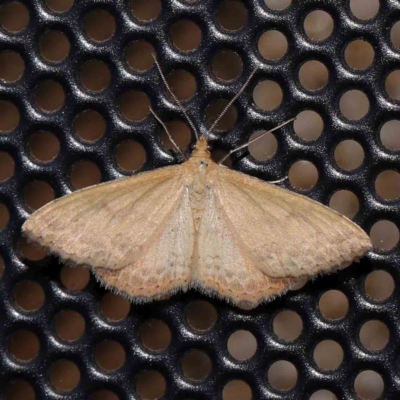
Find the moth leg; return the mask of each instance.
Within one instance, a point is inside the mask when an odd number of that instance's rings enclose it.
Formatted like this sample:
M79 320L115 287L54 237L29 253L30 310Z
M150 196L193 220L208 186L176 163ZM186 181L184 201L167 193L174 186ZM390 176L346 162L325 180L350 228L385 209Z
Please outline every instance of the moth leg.
M287 180L288 178L288 176L286 176L278 180L272 181L267 181L267 183L272 184L278 184L283 182Z
M296 117L288 120L284 122L272 129L268 131L266 131L259 136L255 138L240 146L239 146L232 150L227 153L218 163L218 165L222 165L227 158L232 154L238 151L247 147L251 144L260 139L266 135L275 131L294 121Z

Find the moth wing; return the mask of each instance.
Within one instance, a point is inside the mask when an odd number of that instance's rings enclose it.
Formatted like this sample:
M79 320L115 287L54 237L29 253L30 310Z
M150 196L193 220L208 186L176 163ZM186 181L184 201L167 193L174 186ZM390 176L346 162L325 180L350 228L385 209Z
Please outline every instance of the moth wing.
M249 256L248 252L228 218L218 197L218 193L213 186L208 185L208 189L206 193L206 202L197 237L193 258L192 276L193 286L204 292L217 295L230 300L234 303L244 303L257 304L263 300L284 293L295 280L291 278L273 278L263 273ZM245 214L248 212L243 208L240 212Z
M140 302L161 298L178 290L187 290L191 281L191 260L193 252L194 234L194 222L190 204L189 191L184 189L179 199L162 225L158 230L158 235L150 239L145 251L139 252L137 258L127 267L119 270L104 268L97 268L93 271L103 284L120 294L127 296L131 301Z
M357 225L345 217L325 206L304 196L289 191L238 172L221 167L217 170L212 179L216 198L232 231L246 250L246 254L264 274L275 278L309 276L327 271L363 256L372 246L368 235Z
M156 171L143 173L136 176L109 182L75 192L50 203L33 214L23 226L24 233L31 239L48 248L63 259L93 267L117 271L126 268L153 267L157 270L171 265L176 261L176 269L189 264L193 243L194 230L188 194L185 186L186 170L183 165L164 168ZM169 274L177 274L173 269Z

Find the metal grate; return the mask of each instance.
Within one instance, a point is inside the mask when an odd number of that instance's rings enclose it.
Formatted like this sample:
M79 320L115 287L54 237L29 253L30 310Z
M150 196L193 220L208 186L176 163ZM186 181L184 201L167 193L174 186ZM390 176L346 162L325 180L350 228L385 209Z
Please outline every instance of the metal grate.
M310 0L275 1L153 0L143 9L143 1L103 0L50 1L24 0L0 4L0 67L13 58L15 66L0 83L0 180L0 272L0 391L5 399L129 399L144 398L187 399L321 399L325 398L350 399L396 399L399 395L399 259L398 229L400 221L396 187L379 186L381 174L397 174L400 159L391 130L398 129L400 49L392 35L400 18L400 5L394 0L380 0L375 14L362 19L355 16L356 1ZM132 306L106 292L84 271L74 272L20 239L20 227L31 211L46 202L79 187L124 176L131 170L147 170L179 162L178 155L164 146L159 125L147 113L150 102L162 119L178 125L183 119L166 94L149 56L153 48L173 87L181 87L178 93L198 126L205 131L211 119L236 92L256 65L260 68L250 86L210 138L215 149L226 151L247 141L251 135L299 114L294 127L286 127L271 139L276 152L271 158L257 147L233 157L233 168L269 181L290 174L284 186L332 206L332 195L345 189L359 206L354 218L371 236L377 249L365 260L328 277L321 277L268 304L247 311L191 292L149 305ZM372 52L370 66L358 57L346 57L347 45L362 40ZM388 332L387 344L380 345L362 335L366 323ZM316 10L332 23L332 31L321 31L306 18ZM295 172L304 165L315 169L316 182L302 181ZM239 334L254 346L254 356L234 344ZM323 121L323 130L314 135L306 125L312 117ZM171 30L190 29L195 33L172 43ZM321 360L316 349L329 344L333 347L331 359ZM276 40L286 40L288 49L280 54L273 46ZM322 79L307 81L307 68L311 68ZM55 158L45 156L41 142L52 147ZM188 146L195 139L184 135L181 144ZM296 324L285 330L286 318L294 318ZM391 289L383 294L378 285L384 284ZM7 17L19 13L15 23ZM346 145L354 149L349 159ZM353 106L365 104L365 112ZM261 40L273 47L260 47Z

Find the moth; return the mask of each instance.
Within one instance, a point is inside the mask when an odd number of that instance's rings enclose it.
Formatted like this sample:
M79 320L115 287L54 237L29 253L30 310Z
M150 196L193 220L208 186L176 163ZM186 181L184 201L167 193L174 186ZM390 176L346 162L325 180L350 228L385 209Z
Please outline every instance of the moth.
M50 203L35 212L23 225L24 234L66 261L89 267L102 284L136 302L143 302L161 298L168 294L193 288L210 295L215 295L231 302L256 304L284 293L299 278L325 273L361 257L372 248L369 237L359 226L340 214L309 198L217 164L211 157L206 137L200 136L191 155L184 163L101 184L77 191ZM183 111L192 127L192 123L182 106Z

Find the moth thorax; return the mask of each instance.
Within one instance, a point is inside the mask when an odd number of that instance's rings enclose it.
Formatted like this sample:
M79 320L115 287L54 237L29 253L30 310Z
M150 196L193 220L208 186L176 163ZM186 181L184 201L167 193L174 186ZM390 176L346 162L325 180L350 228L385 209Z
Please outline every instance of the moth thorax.
M192 179L192 183L191 187L192 195L196 197L198 196L203 197L204 195L205 190L207 181L207 164L202 160L197 160Z

